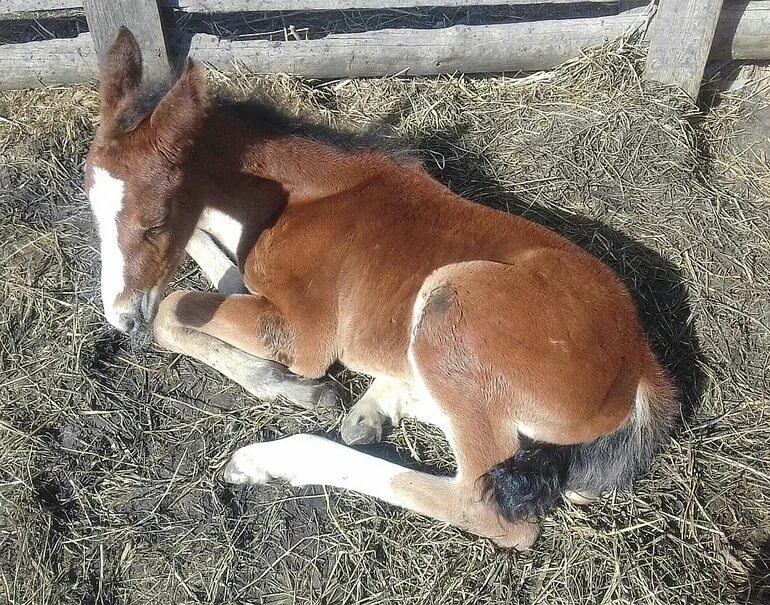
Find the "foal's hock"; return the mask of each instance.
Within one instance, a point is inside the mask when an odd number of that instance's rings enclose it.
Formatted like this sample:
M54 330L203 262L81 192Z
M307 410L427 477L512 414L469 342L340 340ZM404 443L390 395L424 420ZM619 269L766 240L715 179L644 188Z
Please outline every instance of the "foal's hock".
M375 379L342 425L342 438L349 444L370 442L406 415L439 426L457 457L457 476L442 477L414 471L317 436L300 435L238 449L223 472L232 483L260 483L276 477L297 485L318 484L356 490L490 538L504 546L527 548L537 535L536 520L564 495L581 502L629 482L647 469L656 450L666 440L677 402L670 380L650 350L629 293L609 268L557 234L526 220L465 201L431 178L418 164L393 158L378 149L342 143L306 130L272 110L209 100L200 70L190 62L166 91L156 94L141 87L141 54L132 34L123 29L103 62L100 73L101 120L86 163L86 187L101 237L103 303L107 320L120 330L131 331L152 320L158 344L211 365L261 399L287 397L306 407L335 400L322 376L336 360ZM220 292L174 292L160 299L187 249Z

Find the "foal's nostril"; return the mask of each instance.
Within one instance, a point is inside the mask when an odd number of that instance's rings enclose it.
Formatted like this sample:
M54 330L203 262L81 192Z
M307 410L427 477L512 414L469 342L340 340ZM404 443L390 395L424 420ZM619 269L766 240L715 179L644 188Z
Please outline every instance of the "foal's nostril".
M126 332L133 332L136 327L136 323L135 319L130 315L125 313L120 315L119 320L121 329Z

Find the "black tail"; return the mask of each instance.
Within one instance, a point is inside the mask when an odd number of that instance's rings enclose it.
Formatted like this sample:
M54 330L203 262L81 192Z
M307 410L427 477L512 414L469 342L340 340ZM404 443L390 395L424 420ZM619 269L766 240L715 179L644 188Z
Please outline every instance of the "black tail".
M569 490L584 494L601 494L615 488L628 488L637 476L647 471L656 452L665 442L670 432L676 407L676 397L667 380L661 376L653 385L640 385L630 421L615 431L592 441L573 445L556 445L532 440L520 434L520 447L514 456L495 466L482 476L484 494L495 502L502 516L514 522L542 515L557 504L563 492Z

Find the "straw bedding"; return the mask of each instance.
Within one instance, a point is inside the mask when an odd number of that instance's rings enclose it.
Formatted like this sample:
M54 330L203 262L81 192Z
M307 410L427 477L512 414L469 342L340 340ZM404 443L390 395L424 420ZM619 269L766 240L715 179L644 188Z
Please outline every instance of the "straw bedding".
M212 84L231 95L257 94L324 124L377 137L420 156L434 176L471 199L521 214L558 230L613 265L633 291L650 337L684 393L680 427L650 473L629 493L615 493L585 509L565 505L547 517L532 553L499 551L488 542L354 493L277 485L232 489L221 483L217 473L236 446L311 429L334 434L345 411L306 412L283 403L263 404L197 362L159 351L148 339L132 341L108 328L99 308L96 238L82 189L82 166L98 113L97 93L87 86L0 94L0 596L0 601L17 604L149 603L699 603L767 603L770 526L770 417L768 413L770 333L770 172L767 161L768 80L758 77L740 93L719 96L703 114L674 92L641 84L642 55L632 43L613 43L546 74L525 79L448 77L307 83L295 78L211 74ZM408 420L372 451L416 459L417 463L451 473L451 455L439 433ZM208 287L190 262L181 269L172 287ZM367 378L336 371L352 400L365 387Z

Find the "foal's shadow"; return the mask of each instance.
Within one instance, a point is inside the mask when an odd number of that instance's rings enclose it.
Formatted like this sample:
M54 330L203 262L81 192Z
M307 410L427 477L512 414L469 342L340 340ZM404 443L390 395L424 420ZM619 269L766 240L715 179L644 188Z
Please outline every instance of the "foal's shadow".
M594 219L573 214L569 212L526 203L483 169L490 164L482 156L469 154L457 159L456 150L448 143L457 136L441 132L426 134L415 147L447 158L446 165L440 170L428 169L437 179L455 191L478 203L509 211L550 228L578 245L603 261L616 271L632 294L651 345L659 359L672 375L681 397L683 424L694 414L699 403L703 385L703 375L700 362L702 357L697 336L693 329L687 291L680 271L660 254L607 225ZM458 184L462 185L462 191L458 191Z

